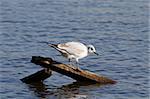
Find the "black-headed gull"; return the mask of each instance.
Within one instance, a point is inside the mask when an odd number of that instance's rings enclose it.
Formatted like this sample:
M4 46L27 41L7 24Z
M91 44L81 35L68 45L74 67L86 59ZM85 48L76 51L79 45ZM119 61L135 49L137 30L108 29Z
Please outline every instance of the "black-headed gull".
M96 53L94 54L98 55L96 52L96 50L94 46L92 45L86 45L82 43L78 42L72 42L74 41L65 43L59 44L50 44L48 45L54 48L59 51L62 55L63 56L67 58L67 60L68 58L70 62L71 59L75 59L77 63L80 61L78 60L87 56L92 53Z

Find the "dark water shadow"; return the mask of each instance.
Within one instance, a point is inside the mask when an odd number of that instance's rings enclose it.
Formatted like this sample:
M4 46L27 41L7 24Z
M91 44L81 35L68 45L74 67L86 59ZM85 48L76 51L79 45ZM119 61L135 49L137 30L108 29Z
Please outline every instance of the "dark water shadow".
M46 98L49 92L50 95L50 92L46 89L48 88L47 85L46 85L42 82L35 82L37 83L33 83L27 84L30 91L33 91L34 95L38 97ZM53 93L52 92L52 94L53 94Z
M74 82L70 84L64 85L60 86L62 87L54 88L49 88L49 85L47 85L42 82L38 82L36 83L32 83L28 84L29 90L33 92L36 97L44 98L48 99L46 98L51 99L51 98L54 99L61 99L73 97L75 98L75 95L80 95L80 87L86 86L88 88L97 88L103 86L102 84L84 83L86 82ZM85 97L89 96L85 94L84 96L79 96L81 97ZM86 99L88 98L83 98Z

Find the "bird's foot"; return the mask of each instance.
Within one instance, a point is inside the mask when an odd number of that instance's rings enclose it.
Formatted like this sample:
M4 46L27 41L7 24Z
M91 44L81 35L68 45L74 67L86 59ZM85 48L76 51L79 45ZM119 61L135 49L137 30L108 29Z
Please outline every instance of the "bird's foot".
M80 71L82 70L78 67L77 66L76 71Z

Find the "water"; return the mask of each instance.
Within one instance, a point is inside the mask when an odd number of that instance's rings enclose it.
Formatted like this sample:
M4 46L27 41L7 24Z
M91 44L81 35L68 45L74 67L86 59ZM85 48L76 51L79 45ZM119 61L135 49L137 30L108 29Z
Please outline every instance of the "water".
M149 90L148 81L149 68L148 61L148 22L148 0L0 0L0 99L40 99L38 98L46 99L81 99L85 98L90 99L148 99L149 95L148 88ZM100 56L96 56L92 55L79 61L85 65L79 66L83 69L91 71L98 74L104 75L119 82L114 85L77 85L74 80L63 75L54 72L52 77L49 78L40 84L33 84L29 85L21 82L20 79L37 71L41 70L40 66L35 65L30 62L32 56L36 56L37 55L51 57L61 62L66 63L67 60L60 56L60 54L42 42L48 42L55 43L73 41L80 41L89 44L94 44Z

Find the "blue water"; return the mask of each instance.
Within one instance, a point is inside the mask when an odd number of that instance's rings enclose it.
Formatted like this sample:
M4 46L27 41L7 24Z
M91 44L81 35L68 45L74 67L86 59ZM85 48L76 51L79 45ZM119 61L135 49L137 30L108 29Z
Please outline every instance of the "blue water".
M148 0L0 0L0 98L3 99L70 99L82 99L86 96L86 99L148 99L149 95L149 81L148 74L149 76L148 42L149 44L148 35ZM117 81L117 84L111 85L97 85L79 86L78 84L74 84L75 80L54 72L53 75L42 83L33 85L22 83L20 79L42 69L40 66L35 65L30 62L32 56L42 56L51 57L56 60L66 63L68 61L60 56L58 52L44 44L43 42L48 42L55 43L66 42L69 41L79 41L88 44L92 44L96 47L97 51L100 55L98 56L92 55L79 61L83 64L79 67L108 77Z

